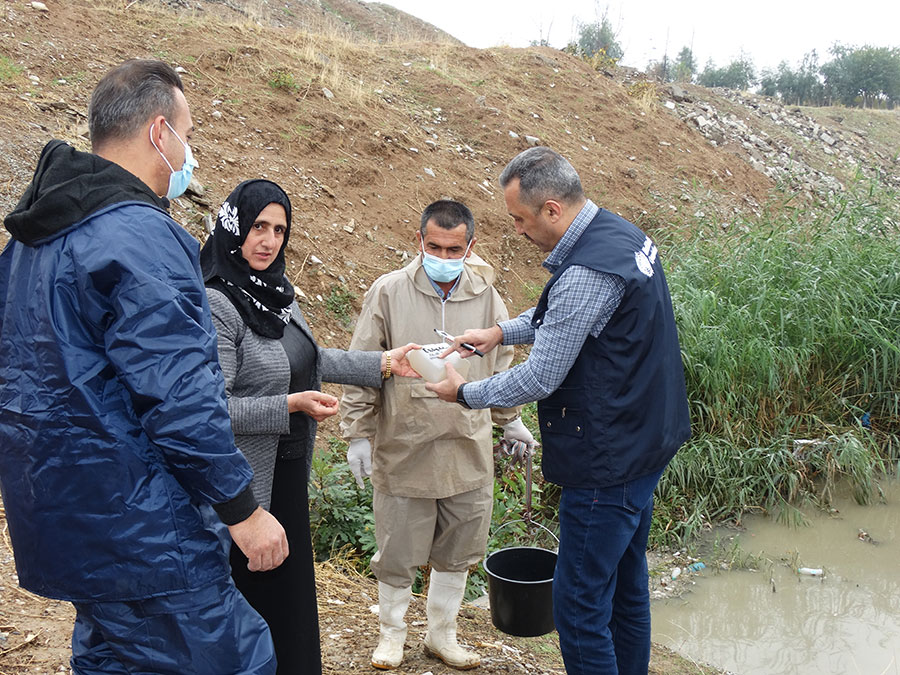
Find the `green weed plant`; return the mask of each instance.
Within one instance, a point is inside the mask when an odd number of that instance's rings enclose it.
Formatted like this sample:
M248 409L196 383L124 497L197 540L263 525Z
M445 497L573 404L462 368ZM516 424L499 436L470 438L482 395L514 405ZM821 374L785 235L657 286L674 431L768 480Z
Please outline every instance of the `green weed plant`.
M12 80L22 73L22 67L17 64L8 57L4 55L0 54L0 82L7 82Z
M822 209L773 214L726 229L713 223L700 223L690 237L668 245L668 277L676 312L695 436L675 457L659 485L651 540L654 544L683 545L716 522L736 520L747 511L771 512L790 524L803 522L797 506L809 503L828 504L836 481L849 480L857 500L863 504L877 494L877 480L898 463L900 430L900 235L896 194L873 183L860 181ZM794 443L800 438L820 441L800 446Z

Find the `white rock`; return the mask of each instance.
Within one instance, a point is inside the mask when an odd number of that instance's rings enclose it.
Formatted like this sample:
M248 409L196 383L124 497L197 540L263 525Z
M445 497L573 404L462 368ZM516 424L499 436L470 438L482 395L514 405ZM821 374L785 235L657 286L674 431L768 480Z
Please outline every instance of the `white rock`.
M410 152L418 154L419 153L419 149L414 147L410 147L409 150Z
M222 118L222 112L217 110L211 113L211 116L216 119L218 119Z
M534 136L526 135L525 138L526 142L527 142L532 146L536 146L540 144L540 140L539 138Z
M334 98L334 95L332 91L326 87L322 87L322 92L326 99L330 100Z
M515 132L511 130L509 132L509 136L514 139L520 138L519 137L519 135Z
M36 10L40 11L49 12L48 6L42 2L35 1L31 3L31 7Z
M667 101L663 104L667 109L674 110L676 107L675 103L672 101Z
M323 261L316 256L311 254L310 259L310 263L316 265L324 265Z
M423 169L424 173L432 177L435 177L435 172L430 168L427 167Z
M177 66L175 69L176 73L182 74L187 73L187 70L184 68L180 66Z

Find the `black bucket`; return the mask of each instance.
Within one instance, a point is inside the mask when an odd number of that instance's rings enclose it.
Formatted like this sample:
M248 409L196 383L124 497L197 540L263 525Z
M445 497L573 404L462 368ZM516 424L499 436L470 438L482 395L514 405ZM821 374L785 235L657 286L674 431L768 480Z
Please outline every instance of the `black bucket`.
M514 636L529 637L543 635L555 629L552 610L552 583L557 557L556 552L534 547L513 547L496 551L487 557L483 564L488 576L488 589L492 623L498 630Z

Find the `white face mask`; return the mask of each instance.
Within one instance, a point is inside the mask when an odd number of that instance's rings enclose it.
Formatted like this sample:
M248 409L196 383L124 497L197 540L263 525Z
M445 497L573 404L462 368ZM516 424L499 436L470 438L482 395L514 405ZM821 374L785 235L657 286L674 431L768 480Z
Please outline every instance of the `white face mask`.
M174 199L184 194L192 178L193 169L199 166L194 158L189 145L184 141L180 137L177 133L166 120L163 121L166 125L183 145L185 152L184 161L182 167L179 171L175 171L171 164L162 152L158 148L153 140L153 127L150 128L150 140L154 147L166 163L170 170L169 184L166 196L169 199Z

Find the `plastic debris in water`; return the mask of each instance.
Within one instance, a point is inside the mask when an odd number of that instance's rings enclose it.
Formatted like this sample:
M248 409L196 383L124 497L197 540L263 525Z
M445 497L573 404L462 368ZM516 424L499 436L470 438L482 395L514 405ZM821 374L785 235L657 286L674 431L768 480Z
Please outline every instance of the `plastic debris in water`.
M816 568L800 567L797 572L802 575L817 576L823 576L824 572L823 568Z
M702 570L707 566L702 562L698 561L688 565L688 569L693 572L698 572Z

